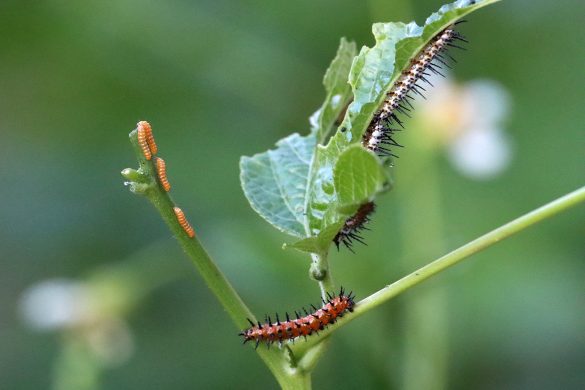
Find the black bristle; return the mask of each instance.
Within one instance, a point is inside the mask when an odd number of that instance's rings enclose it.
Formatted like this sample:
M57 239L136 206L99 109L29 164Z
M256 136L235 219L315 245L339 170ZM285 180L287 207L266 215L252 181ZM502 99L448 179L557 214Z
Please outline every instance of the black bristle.
M457 45L454 44L449 42L448 44L447 42L447 46L455 48L466 51L467 49L461 46Z

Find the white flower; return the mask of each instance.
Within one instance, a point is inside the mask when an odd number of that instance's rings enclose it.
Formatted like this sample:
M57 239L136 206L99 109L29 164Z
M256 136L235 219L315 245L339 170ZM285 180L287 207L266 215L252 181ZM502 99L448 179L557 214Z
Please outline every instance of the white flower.
M436 86L429 91L426 101L419 101L419 107L422 117L422 126L425 131L425 137L431 138L431 143L443 145L447 151L449 160L458 171L464 175L476 179L489 179L502 172L509 164L512 156L510 141L502 127L502 123L508 113L509 101L507 92L497 83L487 80L479 80L460 85L455 84L449 77L445 78L433 77L431 82Z
M21 299L20 308L24 319L28 325L37 330L53 330L61 328L70 328L88 322L92 316L92 312L91 295L88 288L82 283L77 281L65 279L52 279L37 284L25 291Z
M67 332L78 340L85 342L96 358L105 366L115 366L127 361L135 350L131 331L122 317L122 313L117 313L109 306L102 303L104 297L100 295L99 291L80 281L65 279L52 279L34 285L23 293L20 304L21 313L25 321L31 328L41 331L59 330L63 332Z

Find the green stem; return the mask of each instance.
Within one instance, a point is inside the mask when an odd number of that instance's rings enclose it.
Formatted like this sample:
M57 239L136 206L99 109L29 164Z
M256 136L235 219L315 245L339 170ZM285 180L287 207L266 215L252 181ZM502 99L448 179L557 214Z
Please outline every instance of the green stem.
M419 131L412 131L406 143L416 150L407 156L401 165L397 179L402 185L399 194L402 212L400 229L403 246L400 267L405 273L414 266L421 266L417 263L422 258L430 258L447 250L443 237L443 218L441 204L441 191L438 170L436 150L424 150L418 141ZM404 297L401 306L402 324L401 386L402 390L414 390L418 389L439 390L446 388L447 373L449 356L448 343L448 320L446 310L447 300L446 285L442 284L431 289L424 289L415 294ZM422 236L425 245L420 245Z
M158 182L156 170L154 165L156 157L151 160L146 160L138 143L136 129L130 133L130 140L133 146L140 166L139 170L126 169L122 171L122 175L130 181L128 183L132 192L145 195L155 207L199 272L207 285L219 301L238 328L244 329L249 326L246 318L256 321L255 317L214 262L196 237L191 238L184 230L178 221L174 211L175 204L169 195ZM291 368L290 362L283 351L278 348L257 348L257 352L273 374L283 389L303 389L310 388L310 375L300 370Z
M334 284L333 279L329 266L327 253L321 254L315 253L311 254L312 261L311 270L312 277L318 281L321 293L322 299L327 299L327 292L333 292L334 288Z
M320 337L311 338L305 343L292 346L291 349L298 355L311 348L333 332L371 310L438 273L487 248L529 227L560 213L585 201L585 186L559 198L508 223L476 239L389 285L357 303L352 314L345 317L343 321L339 321L320 332Z

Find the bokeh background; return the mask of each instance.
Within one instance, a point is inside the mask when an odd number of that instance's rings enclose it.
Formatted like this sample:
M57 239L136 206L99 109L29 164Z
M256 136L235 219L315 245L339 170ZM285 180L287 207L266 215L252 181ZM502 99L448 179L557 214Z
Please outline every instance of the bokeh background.
M206 247L255 313L291 310L318 300L318 289L308 277L308 257L280 248L289 238L273 229L251 210L240 188L238 158L263 151L291 132L307 132L307 118L323 101L321 80L342 36L371 46L370 24L377 21L422 21L442 4L438 1L342 0L280 2L211 0L181 1L43 1L3 0L0 4L0 352L0 389L115 389L274 388L277 384L251 349L240 346L237 331L181 251L151 206L125 189L119 171L136 163L126 136L138 120L150 120L167 165L175 200L186 212ZM502 125L510 142L511 158L507 168L486 181L462 176L439 150L430 160L423 147L401 150L395 189L381 199L365 245L353 255L347 251L332 252L331 262L336 280L364 297L419 266L497 226L579 186L584 183L585 55L582 42L584 13L581 1L508 0L472 14L462 30L472 43L451 75L457 84L484 78L499 83L509 96L508 114ZM483 389L579 389L585 387L585 275L584 252L585 212L583 205L531 229L408 292L339 331L314 375L315 388L422 388ZM426 175L412 176L409 161L433 167Z

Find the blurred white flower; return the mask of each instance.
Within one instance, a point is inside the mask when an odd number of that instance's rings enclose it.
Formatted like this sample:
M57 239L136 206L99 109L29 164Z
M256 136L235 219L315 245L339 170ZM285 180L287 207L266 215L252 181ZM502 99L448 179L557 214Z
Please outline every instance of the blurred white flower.
M430 80L436 87L430 89L426 100L419 101L420 117L423 122L421 126L425 131L425 136L432 140L432 144L439 144L446 148L449 159L453 165L461 174L474 179L489 179L499 174L509 165L512 156L510 141L502 127L502 123L507 116L509 105L509 97L504 88L495 82L487 80L477 80L459 86L447 76L446 78L434 77Z
M452 144L448 148L448 157L456 169L466 176L478 179L488 179L498 175L501 172L509 165L511 158L511 152L509 142L502 130L495 127L475 127L464 133L459 137L453 140Z
M91 313L91 295L88 288L81 282L65 279L55 279L44 281L34 285L24 292L21 298L20 307L23 318L30 327L39 330L51 330L74 327L90 321Z
M112 311L112 305L103 304L103 299L98 290L83 282L67 279L52 279L35 284L23 293L20 303L20 310L27 325L36 330L43 331L52 331L57 330L65 332L86 343L93 354L104 366L114 366L125 362L130 358L134 350L133 335L122 317L124 313L116 313Z

